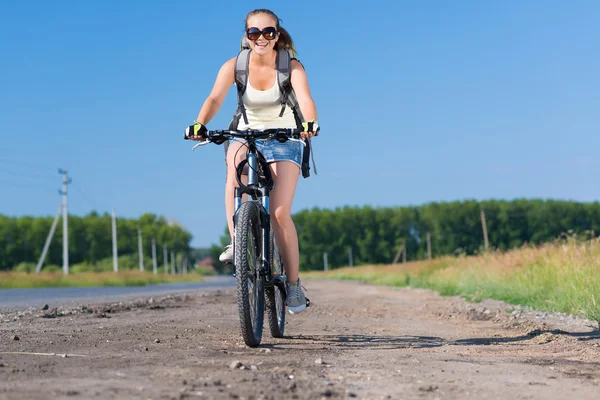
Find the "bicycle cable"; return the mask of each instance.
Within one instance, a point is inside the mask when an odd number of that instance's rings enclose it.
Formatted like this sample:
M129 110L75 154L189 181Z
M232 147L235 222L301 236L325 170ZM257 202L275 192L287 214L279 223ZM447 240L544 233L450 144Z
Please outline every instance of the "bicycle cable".
M234 141L234 142L238 142L242 144L237 150L234 157L234 163L238 156L239 151L243 148L245 147L246 149L246 157L248 154L249 148L247 142L238 141ZM249 171L251 168L257 176L260 175L258 170L257 170L249 165L249 163L246 163L248 167ZM257 163L257 167L258 166L261 164Z

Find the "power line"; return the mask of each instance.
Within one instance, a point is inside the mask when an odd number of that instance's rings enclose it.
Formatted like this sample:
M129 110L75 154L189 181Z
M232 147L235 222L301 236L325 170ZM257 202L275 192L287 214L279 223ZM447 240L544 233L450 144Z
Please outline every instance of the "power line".
M98 209L97 205L95 203L90 197L86 195L80 187L74 183L71 183L72 185L84 198L93 208Z
M41 179L47 180L54 179L55 179L55 176L36 174L27 173L23 173L19 171L12 171L0 170L0 173L5 173L12 176L24 178Z
M0 163L9 164L19 165L24 167L33 168L39 168L47 170L54 169L56 169L56 167L49 166L47 165L24 162L20 160L16 160L10 159L4 157L0 157Z
M3 179L0 178L0 185L3 186L8 186L22 188L28 188L26 189L32 188L37 189L53 190L57 189L48 185L42 185L34 183L26 183L10 181Z

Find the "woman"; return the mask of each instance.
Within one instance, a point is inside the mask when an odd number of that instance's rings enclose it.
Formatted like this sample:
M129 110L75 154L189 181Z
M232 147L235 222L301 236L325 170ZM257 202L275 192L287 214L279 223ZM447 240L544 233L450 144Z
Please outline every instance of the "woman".
M265 9L257 9L248 14L245 21L245 32L251 49L248 67L248 84L242 99L246 110L247 122L240 120L237 129L298 128L298 124L290 107L285 108L281 116L280 89L277 80L276 58L278 50L286 48L295 53L293 42L290 35L279 23L279 19L272 11ZM274 188L270 194L270 211L272 226L286 271L287 281L287 308L292 314L302 312L306 307L306 300L299 280L299 253L297 233L291 215L291 206L299 176L302 158L302 144L290 141L279 143L275 138L261 143L257 143L257 147L269 163L274 181ZM200 140L204 138L203 134L207 131L205 126L217 113L235 79L236 56L224 63L217 76L213 89L201 108L196 123L186 130L186 138ZM304 120L313 124L303 124L305 132L301 134L302 138L312 138L318 129L316 106L311 96L305 71L297 60L291 59L291 82ZM226 213L231 242L233 242L234 189L237 185L235 167L245 157L244 144L238 141L230 141L226 156L227 172L225 195ZM220 261L231 263L233 258L231 243L220 256Z

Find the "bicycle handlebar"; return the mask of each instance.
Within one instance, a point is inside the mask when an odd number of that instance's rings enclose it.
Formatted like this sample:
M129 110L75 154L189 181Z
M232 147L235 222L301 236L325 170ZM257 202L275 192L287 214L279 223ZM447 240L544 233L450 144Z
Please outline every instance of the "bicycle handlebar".
M288 128L270 128L272 129L259 130L255 129L243 130L218 130L208 131L208 136L209 140L213 137L221 137L225 136L241 138L251 138L274 137L282 136L292 138L299 138L301 130Z
M302 131L298 129L284 128L270 128L272 129L259 130L255 129L243 130L213 130L207 132L207 139L196 144L192 149L193 151L198 147L205 145L212 142L219 144L221 144L229 138L256 139L267 138L275 138L280 142L284 142L288 140L297 141L304 143L300 138L300 134Z

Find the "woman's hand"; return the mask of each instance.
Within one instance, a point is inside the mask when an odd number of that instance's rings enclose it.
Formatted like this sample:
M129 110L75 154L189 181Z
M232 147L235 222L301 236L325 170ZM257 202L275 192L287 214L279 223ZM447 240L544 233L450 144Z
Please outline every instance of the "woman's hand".
M195 121L193 125L187 127L184 132L184 140L194 140L198 141L206 139L208 131L206 127L202 123Z
M310 138L317 136L320 129L318 122L313 120L314 121L310 121L304 122L302 123L303 129L303 130L300 134L301 138L305 139Z

